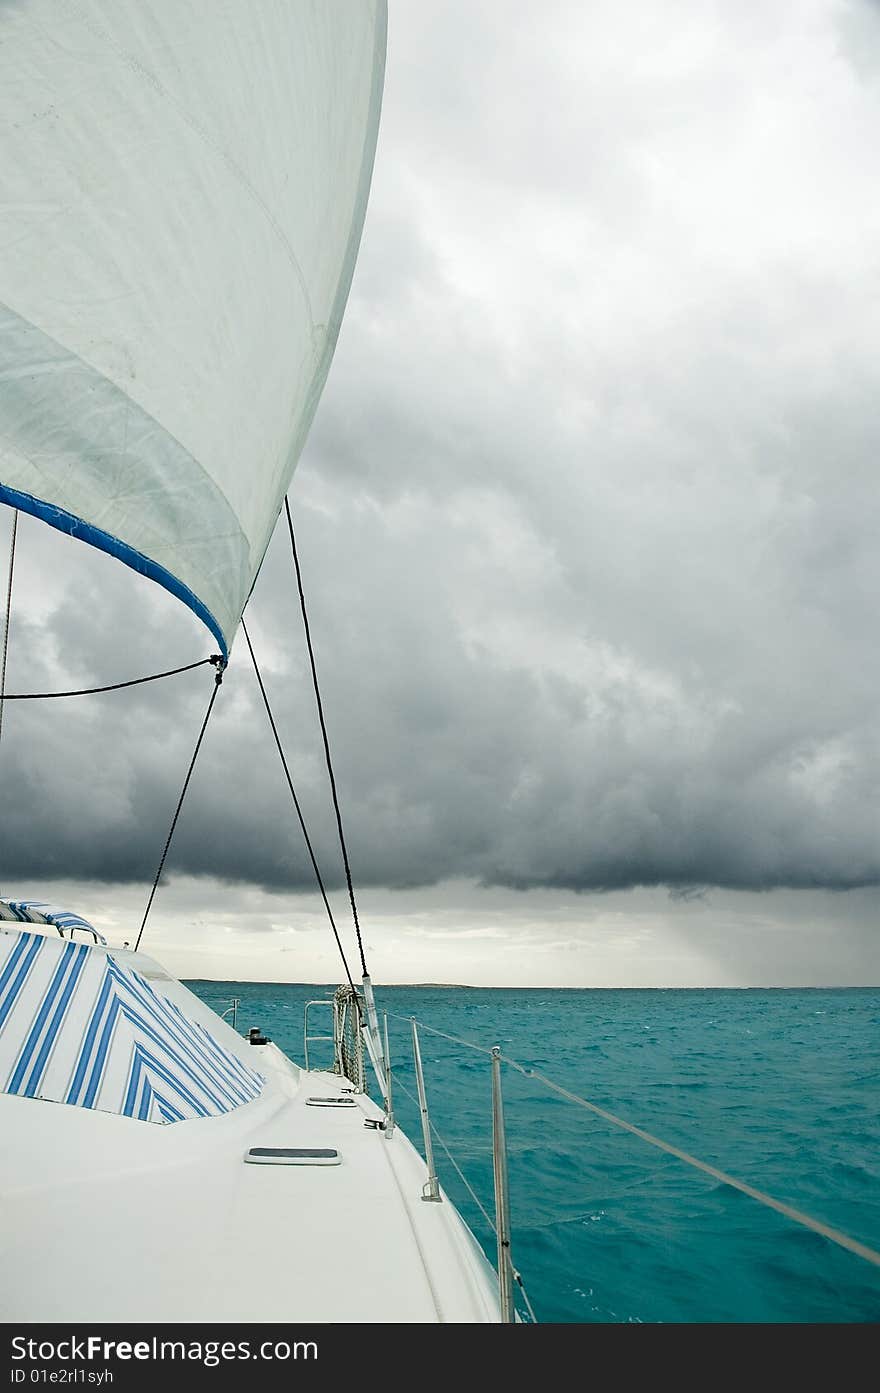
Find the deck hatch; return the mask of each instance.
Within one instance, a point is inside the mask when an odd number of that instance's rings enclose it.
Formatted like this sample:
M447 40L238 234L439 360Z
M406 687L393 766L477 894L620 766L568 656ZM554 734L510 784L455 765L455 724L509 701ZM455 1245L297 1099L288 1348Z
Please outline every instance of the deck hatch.
M334 1148L261 1147L251 1147L246 1154L245 1161L250 1163L267 1164L331 1165L339 1165L341 1160L338 1150Z

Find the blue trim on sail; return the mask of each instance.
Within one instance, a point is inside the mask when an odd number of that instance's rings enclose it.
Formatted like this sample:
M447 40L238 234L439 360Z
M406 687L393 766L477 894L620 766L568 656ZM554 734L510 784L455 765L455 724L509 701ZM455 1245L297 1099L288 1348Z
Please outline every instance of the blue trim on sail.
M76 539L81 540L112 556L163 587L190 608L206 626L217 640L224 659L228 658L228 648L218 621L193 591L164 567L114 536L86 522L56 505L44 501L0 483L0 502L34 516Z

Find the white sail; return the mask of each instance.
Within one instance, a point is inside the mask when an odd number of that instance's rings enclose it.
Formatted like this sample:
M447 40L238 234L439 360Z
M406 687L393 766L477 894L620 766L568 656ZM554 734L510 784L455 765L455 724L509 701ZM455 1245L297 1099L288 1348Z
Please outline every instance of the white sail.
M0 211L0 498L120 557L186 600L227 648L256 576L327 375L354 267L373 164L384 72L386 0L39 0L0 3L0 137L4 190Z

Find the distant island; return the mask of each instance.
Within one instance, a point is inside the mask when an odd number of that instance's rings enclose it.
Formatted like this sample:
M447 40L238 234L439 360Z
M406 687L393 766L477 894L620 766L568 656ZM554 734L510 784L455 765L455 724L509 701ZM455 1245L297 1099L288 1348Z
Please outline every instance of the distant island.
M425 989L429 988L444 989L452 989L481 990L472 984L441 983L429 982L416 982L418 983L396 984L383 984L383 990L395 985L410 988L414 988Z

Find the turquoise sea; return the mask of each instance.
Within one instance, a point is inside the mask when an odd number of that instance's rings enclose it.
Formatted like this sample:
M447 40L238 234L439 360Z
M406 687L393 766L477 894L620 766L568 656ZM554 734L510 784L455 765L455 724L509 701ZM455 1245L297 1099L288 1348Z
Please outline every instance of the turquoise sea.
M395 987L376 989L377 1007L388 1012L397 1119L421 1150L419 1113L404 1089L415 1090L409 1018L485 1047L493 1046L586 1099L840 1231L880 1250L880 989L640 990L545 990ZM875 1322L880 1320L880 1269L558 1096L508 1067L503 1076L510 1168L513 1256L539 1323L690 1322ZM482 1205L493 1215L490 1059L424 1030L420 1036L431 1119ZM217 1011L239 997L238 1029L260 1026L293 1060L303 1063L303 1005L333 992L321 986L196 981L186 984ZM442 1183L494 1263L496 1241L480 1210L435 1139L435 1154ZM315 1045L312 1066L329 1065L329 1045ZM327 1031L329 1012L315 1013L311 1029Z

